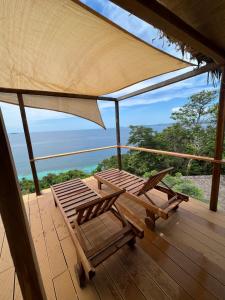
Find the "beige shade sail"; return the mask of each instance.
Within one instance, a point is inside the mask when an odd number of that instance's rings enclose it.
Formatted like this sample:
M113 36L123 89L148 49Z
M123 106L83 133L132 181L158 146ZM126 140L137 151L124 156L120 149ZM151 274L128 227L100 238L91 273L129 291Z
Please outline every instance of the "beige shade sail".
M35 90L55 91L97 96L116 91L140 81L189 66L189 64L165 53L145 43L99 15L77 1L65 0L47 0L43 1L25 0L0 0L0 87Z
M189 64L165 53L153 47L137 38L77 1L67 0L12 0L8 1L0 0L0 88L2 92L21 89L22 90L41 91L77 94L78 98L29 95L24 95L24 106L60 111L76 115L94 122L104 127L96 99L82 99L82 95L95 97L113 92L149 78L189 66ZM0 100L18 105L16 94L2 94Z
M91 121L105 128L100 112L98 107L97 100L91 99L83 99L63 97L58 97L38 95L27 95L23 95L24 105L27 107L38 108L57 111L59 112L63 112L75 115ZM12 104L18 105L17 94L11 93L0 93L0 102L4 102Z

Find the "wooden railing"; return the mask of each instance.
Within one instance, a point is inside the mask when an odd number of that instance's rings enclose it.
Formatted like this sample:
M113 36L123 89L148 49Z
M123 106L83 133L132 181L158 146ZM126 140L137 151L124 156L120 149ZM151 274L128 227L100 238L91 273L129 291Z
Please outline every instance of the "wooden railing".
M119 146L121 148L138 151L140 151L157 154L160 155L173 156L173 157L190 159L197 160L206 161L212 163L224 164L225 162L225 160L217 160L213 158L205 156L200 156L189 154L173 152L161 150L146 148L130 146L121 146L123 145Z
M98 151L105 150L113 148L117 148L117 146L115 145L111 146L109 146L97 148L88 149L75 151L74 152L70 152L58 154L49 155L49 156L36 157L31 161L35 161L48 159L61 157L73 155L77 155L79 154L93 152Z
M61 157L86 153L105 150L114 148L118 148L145 152L152 153L160 155L173 156L173 157L189 159L205 161L211 163L224 164L225 160L217 160L213 158L205 156L200 156L189 154L173 152L161 150L147 148L130 146L120 145L122 146L113 145L112 146L108 146L96 148L81 150L70 152L45 156L40 157L36 157L31 161L35 161L49 159Z

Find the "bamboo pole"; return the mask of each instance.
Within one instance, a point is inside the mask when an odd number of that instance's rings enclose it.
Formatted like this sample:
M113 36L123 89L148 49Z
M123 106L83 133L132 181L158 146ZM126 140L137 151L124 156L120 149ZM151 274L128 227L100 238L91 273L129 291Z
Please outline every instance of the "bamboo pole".
M11 151L2 116L0 111L0 145L1 143L0 152L0 180L1 184L0 193L0 212L7 238L11 254L23 297L24 300L45 300L46 298L34 248L23 201L21 194L19 190L19 185L17 180L16 173ZM3 289L5 288L3 283L1 287Z
M222 71L220 93L218 111L217 124L216 135L215 156L214 155L215 160L220 160L222 159L223 149L224 140L225 118L225 70L223 66ZM210 210L215 211L217 210L218 199L219 193L220 178L221 172L221 164L216 163L213 165L212 182L211 190L210 205Z
M121 144L120 135L120 126L119 109L119 102L117 101L115 101L115 111L116 127L116 131L117 147L117 153L118 167L120 171L122 168L122 162L121 153L120 142Z
M25 136L28 152L30 163L32 173L35 187L35 191L37 195L41 195L37 173L35 163L33 159L34 159L33 151L32 146L29 130L24 104L23 98L22 94L19 93L17 94L20 110Z

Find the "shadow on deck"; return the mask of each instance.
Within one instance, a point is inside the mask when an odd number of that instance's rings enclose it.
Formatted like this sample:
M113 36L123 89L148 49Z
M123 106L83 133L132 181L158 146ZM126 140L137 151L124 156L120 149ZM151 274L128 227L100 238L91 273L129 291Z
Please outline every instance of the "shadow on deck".
M145 211L139 206L122 196L119 201L123 202L130 211L132 216L145 231L144 239L138 240L136 248L132 250L126 246L120 250L96 268L96 276L84 289L80 289L75 277L74 266L76 262L76 256L75 249L64 222L59 209L55 208L53 199L50 189L43 191L43 195L37 198L34 194L26 195L24 199L42 276L48 299L66 300L75 299L91 300L96 299L127 299L131 300L148 299L225 299L225 213L219 212L215 213L208 210L208 206L192 198L188 203L183 202L177 212L167 220L158 220L155 232L151 232L144 224ZM2 224L0 219L0 287L0 300L22 299L19 287ZM96 245L107 237L115 232L117 225L111 215L104 215L83 225L83 232L88 245ZM85 180L87 184L97 190L97 182L91 177ZM159 202L163 200L162 193L155 191L150 194ZM102 194L108 193L110 189L103 185Z

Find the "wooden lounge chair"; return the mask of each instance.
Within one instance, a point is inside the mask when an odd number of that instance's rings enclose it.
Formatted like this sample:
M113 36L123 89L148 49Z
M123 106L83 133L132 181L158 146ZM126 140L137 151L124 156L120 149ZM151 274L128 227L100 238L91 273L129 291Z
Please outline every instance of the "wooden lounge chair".
M115 252L125 244L132 246L135 244L136 236L143 238L143 230L141 229L129 219L124 217L117 207L115 203L117 199L126 190L120 190L104 197L102 197L85 184L81 179L75 179L69 181L51 186L52 191L55 203L55 205L59 207L64 218L74 243L77 255L77 264L75 268L79 283L81 287L84 286L86 278L91 279L95 273L95 267ZM81 232L81 225L106 212L111 212L122 222L122 229L107 239L100 245L89 250L87 248Z
M155 221L160 217L167 219L171 213L175 211L179 206L182 201L188 201L189 197L183 194L175 192L161 180L174 168L168 168L152 176L150 176L148 180L138 177L129 173L125 171L121 171L117 169L111 169L100 172L94 175L98 182L98 188L101 189L101 185L105 184L114 189L122 188L126 190L124 195L128 197L144 207L146 211L146 215L145 222L148 227L153 230L155 226ZM147 193L149 191L153 189L156 189L162 192L167 194L168 200L162 206L157 206L156 204ZM144 195L147 200L139 197Z

